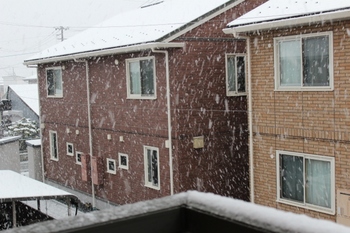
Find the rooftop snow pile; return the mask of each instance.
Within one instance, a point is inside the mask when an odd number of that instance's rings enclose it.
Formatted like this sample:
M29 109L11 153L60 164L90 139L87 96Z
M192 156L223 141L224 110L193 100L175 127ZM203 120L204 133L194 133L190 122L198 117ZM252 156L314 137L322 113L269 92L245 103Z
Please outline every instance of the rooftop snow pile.
M283 26L307 23L311 23L317 21L323 21L342 18L346 17L350 17L349 10L350 12L350 1L338 0L327 1L325 0L269 0L269 1L256 8L233 21L228 24L228 27L242 27L242 30L237 31L248 31L278 27L280 25L273 22L282 21L284 22ZM248 26L252 24L256 25L253 27Z
M57 57L82 53L87 52L96 51L153 42L168 42L167 39L183 27L191 25L195 21L206 15L207 13L219 8L230 0L190 0L166 0L119 14L108 20L75 36L45 50L37 54L25 61L25 65L30 61L53 57Z

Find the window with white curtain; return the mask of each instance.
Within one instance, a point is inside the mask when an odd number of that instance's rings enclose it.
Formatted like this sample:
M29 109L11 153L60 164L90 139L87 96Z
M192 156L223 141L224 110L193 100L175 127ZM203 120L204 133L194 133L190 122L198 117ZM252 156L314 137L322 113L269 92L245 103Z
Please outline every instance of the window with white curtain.
M334 158L332 157L314 155L283 151L277 151L277 188L278 186L277 195L278 201L287 203L329 213L334 213L335 198L334 183Z
M243 95L246 94L246 72L245 59L245 55L235 54L226 54L226 88L227 96Z
M50 68L46 69L46 78L47 96L50 97L61 97L63 96L62 79L62 71L61 67L52 67L54 68Z
M158 148L154 147L144 146L144 153L145 173L145 186L156 189L160 190L160 184L159 163L159 153Z
M147 58L128 59L126 60L127 66L127 90L128 98L141 99L153 99L156 97L155 92L155 68L154 57L145 57Z
M275 82L276 90L333 90L333 52L332 45L333 41L332 36L332 32L325 32L327 33L322 33L302 35L277 38L274 39L275 49Z

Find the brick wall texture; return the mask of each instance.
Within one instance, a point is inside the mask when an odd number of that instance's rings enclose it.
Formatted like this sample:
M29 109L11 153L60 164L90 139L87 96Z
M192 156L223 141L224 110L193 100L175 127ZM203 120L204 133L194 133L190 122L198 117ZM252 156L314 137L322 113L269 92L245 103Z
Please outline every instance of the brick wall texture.
M348 90L350 90L350 68L349 64L350 58L350 39L349 35L350 21L346 20L341 22L326 23L318 25L303 26L276 31L262 32L258 34L252 34L250 42L252 57L251 61L252 81L252 101L254 141L254 162L255 202L260 204L324 219L336 220L336 216L287 205L276 202L276 150L281 150L335 157L335 190L342 189L349 189L350 185L349 174L350 166L349 162L350 156L348 148L350 144L349 136L350 123ZM334 77L334 91L274 91L274 43L273 38L282 36L314 33L333 31Z

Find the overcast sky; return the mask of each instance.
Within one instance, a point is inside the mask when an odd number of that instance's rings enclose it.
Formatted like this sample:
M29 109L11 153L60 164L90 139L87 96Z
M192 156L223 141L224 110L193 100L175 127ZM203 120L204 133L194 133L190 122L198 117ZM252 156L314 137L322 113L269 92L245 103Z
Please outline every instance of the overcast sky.
M35 74L35 69L27 68L22 64L24 59L31 57L31 55L55 44L59 42L59 31L54 29L61 26L69 29L64 30L64 37L68 38L77 33L87 28L95 25L121 12L150 3L155 0L0 0L0 77L12 75L14 71L16 75L27 77Z

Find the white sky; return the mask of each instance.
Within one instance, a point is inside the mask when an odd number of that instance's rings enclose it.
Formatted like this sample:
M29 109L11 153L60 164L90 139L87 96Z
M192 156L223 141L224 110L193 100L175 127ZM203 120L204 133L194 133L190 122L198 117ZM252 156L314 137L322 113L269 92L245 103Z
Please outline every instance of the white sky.
M35 69L26 68L23 64L23 60L38 52L59 42L55 28L61 26L70 28L64 32L65 38L69 37L101 22L119 13L148 3L155 0L58 0L0 0L0 78L4 76L12 75L14 71L17 75L27 77L35 74Z

